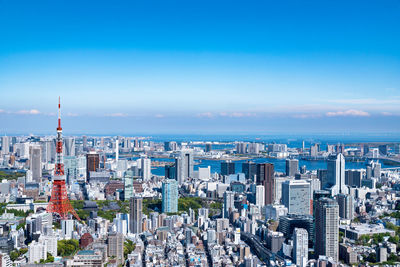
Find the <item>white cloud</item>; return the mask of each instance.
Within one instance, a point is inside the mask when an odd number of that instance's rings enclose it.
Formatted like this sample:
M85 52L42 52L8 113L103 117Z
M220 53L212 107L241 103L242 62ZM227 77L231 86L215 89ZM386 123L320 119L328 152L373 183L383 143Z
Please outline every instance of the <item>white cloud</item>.
M300 119L315 118L319 118L322 116L319 114L295 114L291 117Z
M328 112L327 111L326 116L330 117L341 116L357 116L366 117L371 115L367 112L361 110L349 109L350 110L340 111L332 112Z
M163 118L166 116L162 114L156 114L155 117L158 118Z
M196 115L196 117L203 118L212 118L214 117L213 113L209 112L203 112L205 113L200 113Z
M121 113L111 113L113 114L108 114L105 116L112 117L127 117L128 115L129 114Z
M37 115L41 113L39 110L35 109L30 109L32 110L21 110L16 112L16 114L20 114L27 115L25 114L32 115Z
M254 117L258 115L256 113L242 112L234 112L230 113L224 112L219 113L219 116L224 117L226 117L240 118L247 117Z

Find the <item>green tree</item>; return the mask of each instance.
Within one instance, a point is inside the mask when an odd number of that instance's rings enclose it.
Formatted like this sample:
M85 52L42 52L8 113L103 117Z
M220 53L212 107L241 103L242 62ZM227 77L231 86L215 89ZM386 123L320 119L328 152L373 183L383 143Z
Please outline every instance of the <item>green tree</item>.
M11 250L10 256L9 254L11 261L15 261L19 256L19 255L18 251L14 250L12 252Z
M79 241L74 239L69 239L71 240L59 240L57 244L58 246L57 251L58 255L62 256L62 257L66 256L70 256L74 254L79 248Z
M367 256L366 260L371 263L376 263L377 259L376 258L376 253L371 253Z
M133 251L135 250L136 244L132 242L133 241L127 239L124 243L124 257L126 258L128 254L129 254Z
M47 260L46 258L45 263L50 263L54 262L54 258L52 254L48 252L47 255Z
M22 228L23 230L25 227L26 223L25 222L23 223L18 224L17 228L16 229L18 230Z

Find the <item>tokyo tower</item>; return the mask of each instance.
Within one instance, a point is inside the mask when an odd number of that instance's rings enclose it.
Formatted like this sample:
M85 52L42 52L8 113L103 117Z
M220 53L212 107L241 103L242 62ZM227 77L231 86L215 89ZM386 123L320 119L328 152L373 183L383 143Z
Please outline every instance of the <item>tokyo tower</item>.
M55 213L59 215L61 219L68 219L68 212L75 216L76 219L81 220L73 208L68 198L66 186L65 181L64 169L63 158L63 142L62 138L61 115L61 110L60 99L59 97L58 112L58 125L57 129L56 152L56 160L54 176L51 197L46 210L50 213Z

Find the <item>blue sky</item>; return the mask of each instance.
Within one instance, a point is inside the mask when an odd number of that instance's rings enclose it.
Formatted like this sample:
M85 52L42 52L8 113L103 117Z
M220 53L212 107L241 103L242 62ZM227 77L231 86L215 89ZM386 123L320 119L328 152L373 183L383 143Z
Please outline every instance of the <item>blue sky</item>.
M0 0L0 133L49 133L53 132L58 96L62 96L64 129L72 133L156 133L280 132L337 132L371 131L400 132L400 15L400 1L394 1L250 1L34 1Z

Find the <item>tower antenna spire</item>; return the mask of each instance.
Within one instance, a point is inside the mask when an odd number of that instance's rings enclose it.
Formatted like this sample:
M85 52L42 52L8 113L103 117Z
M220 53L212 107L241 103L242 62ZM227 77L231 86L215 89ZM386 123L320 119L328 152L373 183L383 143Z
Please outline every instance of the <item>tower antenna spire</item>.
M58 126L57 130L62 130L61 125L61 107L60 100L60 96L59 96L58 111Z
M61 109L60 98L59 96L58 111L58 125L57 129L56 150L56 158L55 169L53 179L53 183L50 200L46 210L51 213L55 213L59 215L60 219L67 219L70 212L74 216L79 220L81 220L73 208L68 198L67 189L65 181L65 176L63 160L63 143L61 123Z

